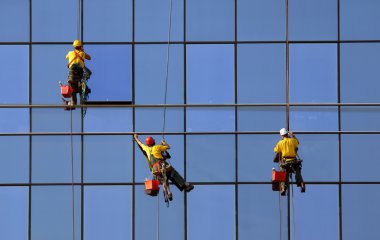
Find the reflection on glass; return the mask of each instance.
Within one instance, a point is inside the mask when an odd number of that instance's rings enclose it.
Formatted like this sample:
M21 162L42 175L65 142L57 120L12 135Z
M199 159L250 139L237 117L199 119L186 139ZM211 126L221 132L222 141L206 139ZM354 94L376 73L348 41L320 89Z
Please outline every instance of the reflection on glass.
M341 122L342 122L341 126L343 131L380 131L380 124L379 126L380 118L380 114L379 107L341 107Z
M282 107L238 107L238 131L277 131L282 128L286 125L286 109Z
M84 2L84 41L96 42L101 41L116 42L131 41L132 35L131 28L132 30L132 5L131 0L114 0L110 1L96 0L89 0Z
M2 56L0 62L0 69L1 75L0 75L2 91L0 97L0 104L27 104L29 101L29 92L28 88L29 84L29 54L28 52L30 47L26 46L2 45L4 46L0 46L0 56ZM0 12L2 11L0 8ZM1 20L0 25L1 27Z
M25 108L0 108L0 132L3 133L12 133L29 132L29 110Z
M338 181L339 168L338 145L338 135L316 134L297 134L296 138L297 137L300 143L298 153L301 159L303 159L303 165L302 174L306 182L307 181Z
M339 194L337 185L313 185L309 184L307 187L306 193L300 193L295 185L293 188L294 190L294 195L293 199L294 201L295 211L293 211L291 206L291 223L295 222L296 239L308 239L312 240L327 239L339 239ZM293 236L294 226L292 223L291 235ZM295 215L295 220L294 218L293 212Z
M254 235L254 239L271 239L276 240L280 239L280 228L279 224L280 220L280 213L278 192L273 192L270 184L265 185L261 184L259 185L239 185L238 188L239 200L238 204L239 208L239 239L252 239ZM286 239L287 229L286 212L287 200L285 197L281 199L282 221L282 239Z
M357 43L353 44L341 44L341 85L340 83L341 91L341 101L351 103L357 102L361 103L366 102L380 102L380 95L378 90L380 87L380 82L375 76L380 76L380 69L378 65L378 60L380 57L380 43Z
M329 0L311 0L307 1L299 0L289 0L289 40L336 40L338 36L337 35L337 2Z
M77 31L80 26L78 25L79 13L78 9L79 5L77 0L67 0L63 1L57 0L32 0L32 28L33 32L32 36L32 40L36 42L58 42L73 41L73 39L78 38ZM47 60L46 56L44 59Z
M169 107L171 108L166 108L165 127L164 124L164 108L136 108L135 113L136 120L135 124L136 128L135 131L148 132L162 132L163 130L166 132L183 132L184 128L184 122L183 120L184 116L184 112L183 108L175 108Z
M84 121L84 131L87 132L131 132L132 128L132 110L129 108L87 108L87 112Z
M234 181L235 179L235 137L234 135L204 135L200 136L190 135L187 138L187 179L190 181L200 182L198 181L220 181L218 182L227 181Z
M166 207L162 193L162 186L160 186L160 196L154 198L145 194L143 186L136 186L135 191L135 210L136 208L135 217L135 238L138 239L145 240L156 239L158 233L160 239L171 240L184 239L184 194L179 191L175 186L171 185L171 190L173 194L173 201L170 202L170 208ZM157 232L157 220L160 221L159 225L160 229ZM157 217L158 210L160 214L158 220ZM150 226L148 231L146 225Z
M217 40L234 40L234 0L192 0L190 1L186 1L186 36L187 40L197 41L204 40L214 41Z
M219 186L209 186L196 186L196 189L187 195L188 199L188 229L187 234L188 240L211 239L235 239L235 209L234 186L225 185Z
M275 40L279 41L281 40L285 40L285 1L269 0L237 0L237 8L238 40L242 41L246 40L247 41L258 40L256 41Z
M0 42L29 42L29 0L2 0L0 10Z
M263 181L267 182L271 176L271 169L278 165L272 162L275 155L273 150L280 137L279 135L273 135L254 134L250 135L238 135L238 171L239 181Z
M171 148L170 148L169 152L171 156L170 162L175 169L183 176L184 176L184 135L165 135L165 141L169 144ZM152 176L145 158L141 151L135 143L135 182L143 182L147 178L151 178ZM156 142L156 143L160 143L162 139L163 135L152 135ZM139 135L140 140L144 142L147 136L148 135Z
M0 234L2 239L23 240L28 239L28 187L0 187L0 210L1 214L0 221Z
M233 45L187 45L187 103L234 103L234 50Z
M109 239L120 240L131 239L131 198L131 186L85 186L84 199L84 238L86 240L100 240Z
M201 131L208 132L219 131L217 132L230 131L235 131L235 111L233 107L227 108L206 108L202 107L196 108L187 108L186 113L186 127L187 125L186 132L199 132Z
M285 52L285 45L281 44L239 44L237 58L238 66L238 103L284 103L286 100L286 85Z
M29 180L29 138L25 136L10 136L4 137L3 135L0 139L0 150L1 154L0 169L0 183L27 183Z
M337 49L336 44L294 44L290 46L290 101L302 103L305 102L315 102L319 103L326 102L337 102Z
M338 131L338 111L336 107L294 107L290 109L290 129L293 131Z
M363 239L377 239L379 236L379 232L377 228L373 223L375 223L380 215L380 207L379 203L380 193L380 185L366 184L354 185L348 184L342 186L342 218L343 222L342 227L344 239L350 240Z
M71 186L36 186L31 189L32 196L31 205L32 203L31 230L31 240L37 240L68 239L72 239L72 190ZM74 213L75 239L80 239L81 233L81 189L77 185L74 189Z
M143 0L135 1L135 37L136 41L168 41L169 19L169 11L170 7L169 5L170 1ZM171 30L171 41L183 41L183 0L179 1L172 1Z
M378 22L380 21L380 17L378 9L380 8L380 2L376 0L340 0L340 8L341 40L378 40L380 37L380 29L378 26Z
M37 183L67 183L71 182L71 145L70 136L32 136L32 182ZM73 139L74 172L74 182L80 182L81 166L80 160L81 156L81 150L80 136L74 136Z
M93 71L91 78L88 82L88 84L92 91L91 92L89 101L131 101L132 97L131 90L132 66L132 50L131 45L103 45L86 45L86 52L91 55L92 59L86 62L86 66Z
M378 134L369 134L371 135L357 134L353 135L343 134L342 137L342 181L379 181L378 173L380 172L380 167L378 163L378 149L380 145L380 139Z
M139 104L164 104L165 100L166 69L167 51L167 45L161 45L135 45L135 102ZM167 82L167 96L166 103L171 104L180 104L184 102L184 82L183 45L170 45L170 61L168 67L169 72ZM162 2L158 3L161 5Z
M67 61L65 58L67 52L72 50L72 45L32 45L32 53L32 100L33 104L58 104L62 103L59 85L58 82L66 83L66 81L68 74Z
M130 136L85 136L84 141L84 182L131 182L132 178L132 142Z

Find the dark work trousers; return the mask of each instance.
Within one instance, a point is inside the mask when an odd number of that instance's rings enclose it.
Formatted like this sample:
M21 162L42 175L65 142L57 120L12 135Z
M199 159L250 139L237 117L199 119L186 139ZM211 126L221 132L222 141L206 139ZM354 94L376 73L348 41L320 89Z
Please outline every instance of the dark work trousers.
M294 159L296 160L286 161L284 164L280 165L280 170L283 171L287 171L286 182L281 182L281 189L286 189L286 188L289 184L289 177L290 173L294 173L297 186L300 186L303 181L303 178L301 174L301 168L299 163L296 162L299 160Z
M77 93L79 93L80 95L81 89L80 83L83 77L83 68L78 64L73 64L69 69L69 71L68 82L73 89L73 92L71 98L71 103L76 104L77 104Z
M181 191L183 191L185 187L186 183L183 177L173 168L168 172L166 173L167 177L171 182L175 184L177 188Z

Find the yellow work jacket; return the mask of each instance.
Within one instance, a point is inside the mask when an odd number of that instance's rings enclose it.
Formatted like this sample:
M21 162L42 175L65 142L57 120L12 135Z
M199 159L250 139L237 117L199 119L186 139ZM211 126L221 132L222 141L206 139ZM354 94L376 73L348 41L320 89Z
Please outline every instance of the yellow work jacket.
M74 51L70 51L66 56L66 59L68 59L68 68L69 68L74 64L80 64L81 67L84 68L84 60L87 59L89 60L90 58L90 56L84 52L83 51L75 50Z
M152 164L153 164L151 160L151 156L152 154L155 159L164 159L163 155L162 157L162 152L166 151L169 147L165 145L158 145L150 146L152 147L142 144L140 145L142 149L146 154L148 164L150 169L152 169Z
M290 158L294 157L295 158L297 154L296 150L299 144L298 140L295 138L288 138L286 137L284 138L278 142L274 149L274 152L279 153L277 152L281 152L283 158Z

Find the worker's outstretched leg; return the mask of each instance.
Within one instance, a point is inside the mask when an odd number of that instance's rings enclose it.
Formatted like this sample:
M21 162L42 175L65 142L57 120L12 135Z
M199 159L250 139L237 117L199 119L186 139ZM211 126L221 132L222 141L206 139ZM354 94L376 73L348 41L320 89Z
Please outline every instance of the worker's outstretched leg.
M301 174L301 170L299 166L300 165L294 165L293 168L295 172L295 177L297 186L301 187L301 192L305 192L306 188L305 189L305 184L303 180L303 178Z
M183 177L173 168L168 172L167 173L167 177L171 182L175 184L180 191L187 190L185 191L190 192L194 187L192 184L186 183Z
M286 195L287 187L289 183L289 174L287 170L287 169L283 167L281 167L285 165L280 165L280 170L281 172L285 172L285 171L287 172L286 175L286 181L284 182L280 182L280 191L282 196L285 196Z

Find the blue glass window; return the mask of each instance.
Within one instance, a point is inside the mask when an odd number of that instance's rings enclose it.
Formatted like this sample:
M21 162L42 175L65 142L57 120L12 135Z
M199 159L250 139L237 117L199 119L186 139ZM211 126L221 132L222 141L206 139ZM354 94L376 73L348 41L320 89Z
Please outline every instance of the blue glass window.
M341 125L343 131L380 131L380 124L379 126L380 118L380 114L379 107L341 107Z
M136 128L135 130L139 132L162 132L163 130L166 132L182 132L184 129L184 122L183 120L184 116L184 112L183 108L171 108L166 108L165 130L164 127L164 109L160 108L137 108L135 112L136 121L135 124Z
M72 239L72 190L71 186L36 186L31 189L32 196L31 205L32 203L31 230L31 239L34 240L68 239ZM74 189L74 215L75 239L80 239L81 233L81 188L76 186Z
M279 227L280 214L278 192L273 192L270 184L263 185L239 185L238 188L239 200L238 204L239 224L239 239L252 239L254 235L254 239L281 239L280 234L280 225ZM282 239L286 239L287 230L286 209L287 200L285 197L281 199L282 219Z
M32 100L33 104L57 104L62 103L59 85L58 82L66 83L67 78L68 74L67 61L65 58L68 52L72 50L72 45L32 45Z
M222 185L224 186L196 186L197 189L188 194L188 229L187 234L188 240L211 239L235 239L235 204L234 193L235 191L234 186Z
M337 20L338 22L337 13L337 2L329 0L311 0L307 1L299 0L289 0L289 40L335 40L338 38L337 31Z
M380 76L380 69L378 65L380 54L380 43L356 43L354 44L341 44L341 85L341 101L350 103L357 102L361 103L364 102L380 102L380 95L378 90L380 87L380 82L375 76Z
M131 101L132 99L131 87L132 69L132 50L131 45L86 45L85 51L93 58L91 60L86 62L86 66L93 72L89 81L88 84L92 91L89 101Z
M29 132L29 110L25 108L0 108L0 132L7 133L12 133Z
M162 193L162 185L160 185L160 196L153 198L145 194L143 186L136 186L135 191L135 238L143 240L156 239L158 234L160 239L171 240L184 239L184 194L179 191L174 185L170 186L173 197L173 201L170 202L170 208L166 207ZM157 230L157 219L159 222L159 230ZM159 210L160 215L156 216ZM146 229L148 225L149 230Z
M189 135L187 138L187 179L190 181L197 181L195 182L203 181L207 182L208 181L235 181L235 135L203 135L199 136L193 135Z
M85 207L84 212L84 239L89 240L100 240L107 239L120 240L131 239L131 206L132 197L131 196L131 186L90 186L85 187L84 198L84 203Z
M62 108L36 108L32 109L32 132L70 132L71 124L71 116L72 118L72 132L81 132L81 124L82 114L80 109L78 108L70 113L70 111L65 111L63 105Z
M209 132L218 131L222 132L229 131L235 131L235 109L231 107L227 108L213 108L197 107L199 108L194 107L190 108L188 107L186 111L186 132L195 132L202 131Z
M296 226L295 230L292 226L291 233L292 237L295 231L295 239L308 239L312 240L325 239L339 239L339 200L338 185L314 185L308 184L306 193L299 193L299 188L294 187L294 197L293 197L295 208L295 218L293 221L293 211L290 213L292 214L291 221Z
M165 138L166 142L171 146L169 152L172 158L170 160L171 165L184 177L184 139L183 135L166 135ZM152 176L145 158L139 147L135 143L135 182L143 182L145 178L151 178ZM162 135L152 135L156 142L156 143L160 143L162 139ZM145 140L148 135L139 135L139 139L145 144Z
M28 239L28 193L29 195L28 187L0 187L0 210L1 214L0 221L0 234L2 239L23 240Z
M84 141L84 182L131 182L132 178L132 142L130 136L85 136Z
M135 41L168 41L169 17L170 1L143 0L135 1ZM183 41L183 0L179 1L172 1L171 32L171 41Z
M96 42L100 41L113 42L122 42L131 41L132 37L132 0L110 0L106 1L100 0L84 0L84 40L88 42Z
M165 97L166 72L167 52L167 45L135 45L135 102L138 104L163 104ZM179 104L184 102L184 82L183 45L176 45L172 44L170 47L169 69L169 73L167 81L167 97L166 102L172 104Z
M86 115L84 119L84 131L87 132L132 132L132 110L129 108L87 108Z
M3 45L5 46L0 46L0 56L2 56L0 62L1 82L1 86L3 90L0 96L0 103L7 104L25 104L29 102L29 88L28 90L29 82L28 78L29 76L29 52L28 54L29 47L27 46Z
M237 0L237 23L238 40L254 41L275 40L285 40L285 29L286 25L285 10L285 1L269 0Z
M286 93L286 69L285 45L281 44L240 44L238 47L238 68L238 103L282 103L286 101L285 97Z
M4 0L1 2L0 15L0 42L29 42L29 0Z
M195 41L206 40L212 41L219 40L234 40L234 0L192 0L190 1L186 1L186 25L186 36L187 40Z
M363 239L377 239L379 236L379 232L374 224L380 215L380 207L379 203L380 193L380 185L365 185L367 184L355 185L348 184L342 186L342 227L344 239L350 240Z
M238 107L238 131L277 131L282 128L286 125L286 109L283 107Z
M36 42L59 42L72 41L76 38L80 38L77 36L80 25L78 25L80 17L79 12L79 0L67 0L63 1L59 0L32 0L32 40Z
M271 176L271 168L278 166L273 161L275 154L273 150L280 136L278 135L270 135L257 134L253 135L238 135L238 173L239 181L266 181L270 180ZM268 185L267 188L271 188Z
M290 101L293 102L319 102L317 103L326 102L337 102L337 49L336 44L294 44L290 46Z
M70 136L32 136L32 182L37 183L56 183L60 182L67 183L71 182L71 155ZM74 167L74 182L80 182L81 168L81 145L79 136L73 136L73 145Z
M380 20L380 15L378 10L380 7L380 2L376 0L340 0L340 8L341 40L378 40L380 37L380 28L378 27L378 23Z
M290 129L293 131L338 131L338 109L335 107L292 107L290 110Z
M352 135L346 134L342 134L342 181L379 181L378 172L379 174L380 168L378 161L378 148L380 143L380 139L378 134L370 135L356 134Z
M187 103L234 103L234 50L233 45L187 45Z
M29 180L29 138L24 136L10 136L4 137L0 137L0 151L2 155L0 163L0 183L27 183Z

